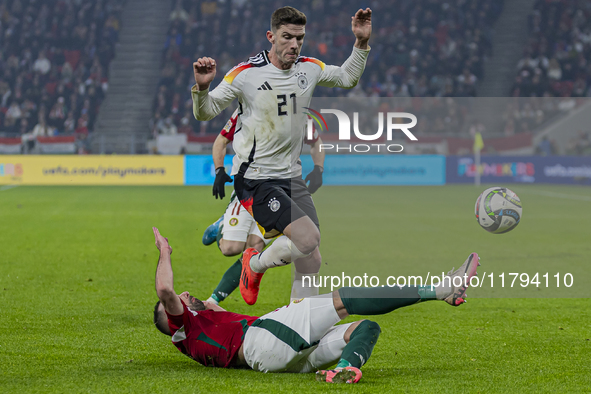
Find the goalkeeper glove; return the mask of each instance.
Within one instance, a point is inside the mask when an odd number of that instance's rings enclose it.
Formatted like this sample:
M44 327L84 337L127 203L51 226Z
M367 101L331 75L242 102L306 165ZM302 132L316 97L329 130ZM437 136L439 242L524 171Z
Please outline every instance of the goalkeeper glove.
M323 184L322 176L323 172L323 166L315 165L313 170L306 176L305 180L306 184L309 180L310 182L308 188L311 194L315 193Z
M213 196L217 198L223 199L225 196L225 183L227 182L231 183L233 181L231 177L226 174L224 167L218 167L215 171L216 175L215 180L213 186Z

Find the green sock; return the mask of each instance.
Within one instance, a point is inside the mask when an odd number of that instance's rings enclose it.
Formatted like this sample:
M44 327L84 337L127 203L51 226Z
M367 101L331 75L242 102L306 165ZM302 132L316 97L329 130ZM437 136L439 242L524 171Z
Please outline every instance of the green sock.
M219 303L227 297L238 287L241 274L242 264L239 258L232 266L228 268L222 277L219 283L212 294L212 298L216 299Z
M349 343L345 347L338 364L337 363L337 368L343 368L349 366L360 368L366 363L370 356L381 332L380 326L376 323L368 320L363 320L351 334Z
M426 285L424 286L418 286L418 292L420 297L420 301L436 300L437 298L435 287Z
M348 361L341 358L338 363L336 367L334 368L344 368L352 366Z
M344 287L338 290L342 301L346 309L349 314L368 315L376 315L388 313L396 309L414 304L420 301L424 301L434 299L435 292L424 288L429 286L405 286L401 287L395 286L393 287L384 287L366 288Z

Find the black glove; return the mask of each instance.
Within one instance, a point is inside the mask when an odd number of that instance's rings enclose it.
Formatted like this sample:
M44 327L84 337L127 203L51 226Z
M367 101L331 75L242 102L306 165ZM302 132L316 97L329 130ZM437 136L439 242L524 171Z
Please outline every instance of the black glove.
M323 172L323 166L315 165L313 170L306 176L305 180L306 184L309 180L310 182L308 188L311 194L315 193L323 184L322 176Z
M226 174L224 167L218 167L215 171L216 175L213 187L213 196L217 198L223 199L225 196L225 183L227 182L231 183L233 181L231 177Z

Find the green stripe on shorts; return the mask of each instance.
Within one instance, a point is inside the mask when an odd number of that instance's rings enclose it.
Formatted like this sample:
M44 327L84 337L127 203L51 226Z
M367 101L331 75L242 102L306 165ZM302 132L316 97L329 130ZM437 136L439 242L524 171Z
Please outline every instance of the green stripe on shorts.
M282 323L271 319L257 319L250 327L258 327L268 331L290 347L295 351L298 352L316 345L318 342L310 344L299 335L296 331Z

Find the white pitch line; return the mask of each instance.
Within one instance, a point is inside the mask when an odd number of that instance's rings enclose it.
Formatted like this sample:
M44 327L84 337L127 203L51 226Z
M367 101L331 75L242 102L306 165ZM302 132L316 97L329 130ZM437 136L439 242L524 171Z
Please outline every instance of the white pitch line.
M554 197L568 199L572 200L587 201L591 201L591 197L589 196L574 195L568 194L550 192L540 191L529 191L535 194L542 195L550 197Z
M21 185L6 185L1 187L0 186L0 191L3 191L12 189L17 187Z

